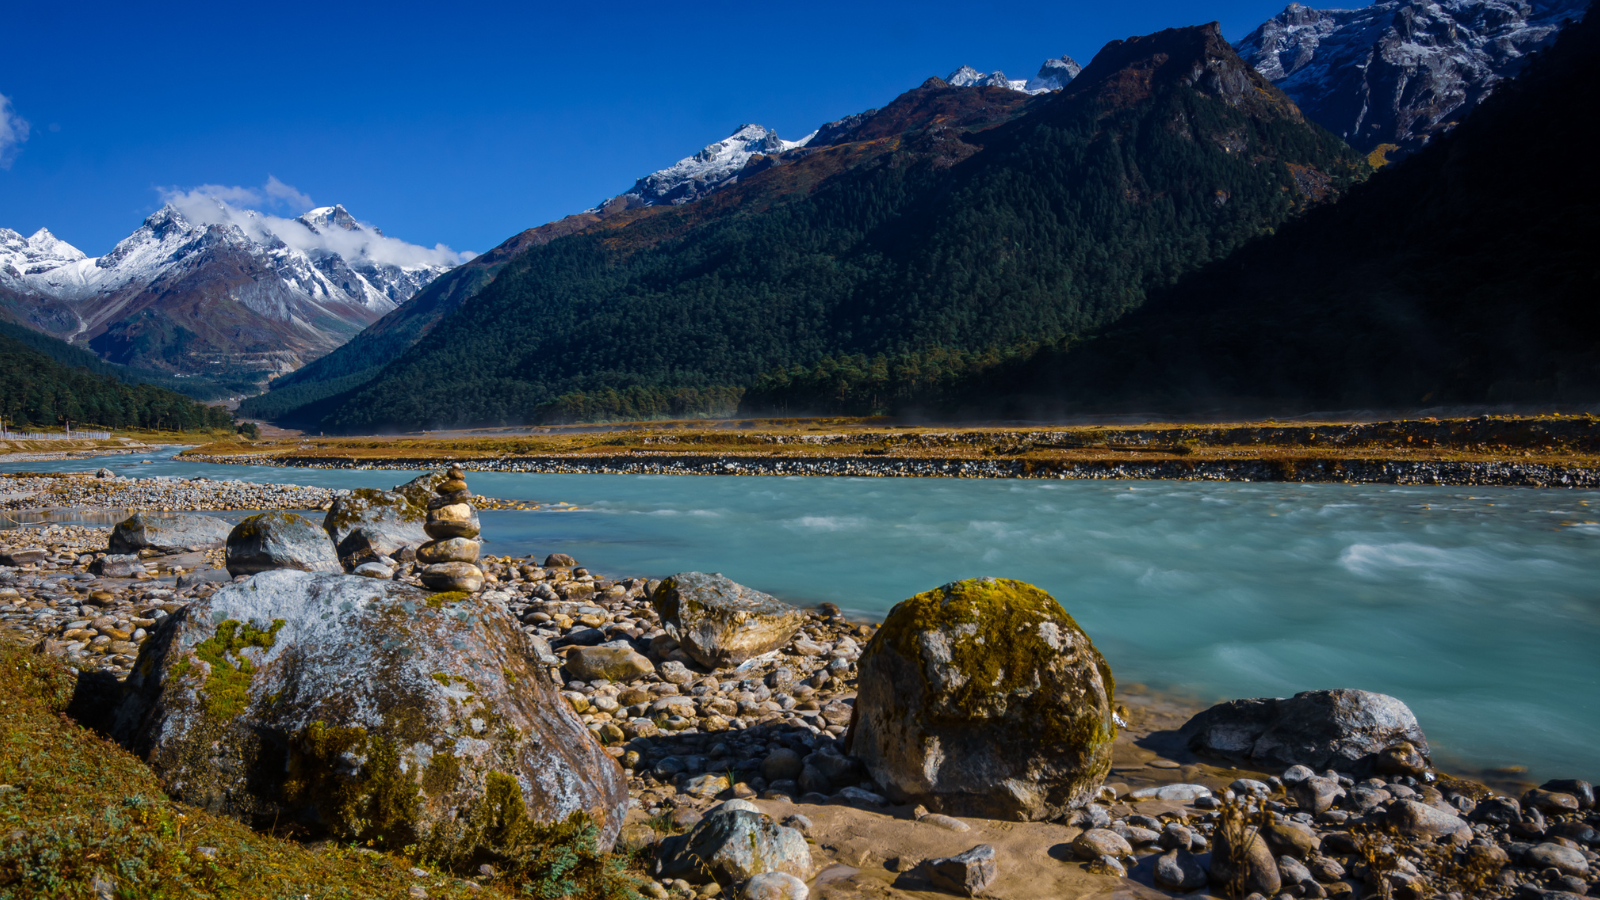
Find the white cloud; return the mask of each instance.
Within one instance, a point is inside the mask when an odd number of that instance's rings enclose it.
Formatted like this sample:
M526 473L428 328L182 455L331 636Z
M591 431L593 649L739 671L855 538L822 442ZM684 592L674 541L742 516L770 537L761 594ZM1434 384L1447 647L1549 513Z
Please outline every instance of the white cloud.
M12 110L10 98L0 93L0 168L9 169L20 145L28 139L31 125Z
M269 174L268 180L263 189L266 196L278 202L303 209L309 209L315 205L309 196L282 182L274 176Z
M292 213L306 213L314 205L311 197L269 175L267 183L260 188L206 184L186 191L175 188L161 189L162 199L180 211L189 220L198 224L232 224L254 239L268 244L275 238L302 252L334 252L357 267L365 262L406 267L459 265L477 255L471 252L458 252L441 243L429 248L379 234L372 226L362 221L354 231L331 226L313 229L296 218L288 218L260 211L257 207L286 208Z

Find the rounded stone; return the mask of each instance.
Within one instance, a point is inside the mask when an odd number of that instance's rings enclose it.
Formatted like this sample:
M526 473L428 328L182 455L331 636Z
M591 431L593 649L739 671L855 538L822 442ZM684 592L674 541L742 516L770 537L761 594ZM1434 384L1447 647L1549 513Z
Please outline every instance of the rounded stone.
M1092 828L1081 833L1069 844L1069 848L1076 858L1083 860L1092 860L1102 856L1119 857L1129 856L1134 852L1131 844L1117 832L1103 828Z
M430 565L421 570L420 579L424 586L436 591L447 592L456 591L474 593L482 589L483 573L477 566L458 562L450 562Z
M1109 667L1086 634L1048 593L1019 581L987 578L952 583L897 604L869 642L858 664L858 693L846 745L895 803L919 803L948 814L1011 820L1051 820L1092 801L1110 767L1112 746L1117 730L1112 708L1114 681Z
M343 569L331 538L323 528L294 513L274 511L250 516L238 523L227 536L225 556L227 569L232 576L249 575L276 569L291 569L315 572L343 573Z
M803 758L796 751L786 748L778 748L769 754L761 765L761 775L769 781L799 778L804 768Z
M478 541L467 538L456 537L429 541L416 548L417 561L427 565L450 562L477 563L482 545Z
M809 900L809 890L804 881L787 872L767 872L756 876L746 883L740 896L745 900Z
M1590 867L1582 851L1556 843L1550 842L1538 844L1524 853L1524 864L1536 869L1555 868L1563 874L1582 878L1589 874Z
M454 537L475 538L480 534L480 526L477 511L470 503L454 503L429 511L425 530L429 537L442 540Z

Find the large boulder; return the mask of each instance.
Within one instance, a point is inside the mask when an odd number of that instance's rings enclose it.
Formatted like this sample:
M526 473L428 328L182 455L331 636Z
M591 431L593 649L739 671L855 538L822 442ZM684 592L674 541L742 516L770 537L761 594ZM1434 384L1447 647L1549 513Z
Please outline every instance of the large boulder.
M436 489L449 478L445 470L436 470L427 472L401 485L396 486L392 492L402 495L413 505L422 509L426 509L430 501L434 499Z
M1404 741L1425 758L1430 750L1413 713L1395 697L1360 690L1338 689L1301 692L1288 699L1261 698L1236 700L1218 704L1194 716L1180 731L1192 751L1207 756L1270 768L1303 765L1320 772L1327 769L1363 774L1372 770L1379 753Z
M738 584L719 574L687 572L674 575L662 581L651 600L667 632L696 663L712 668L730 667L785 645L803 625L805 617L801 611L766 594Z
M849 748L894 802L922 804L948 814L1007 820L1051 820L1092 801L1109 769L1117 728L1113 715L1114 682L1109 666L1081 628L1048 593L1019 581L986 578L952 583L896 604L860 657L854 719L847 738Z
M205 550L223 547L234 525L222 519L203 515L139 512L113 527L108 544L108 552L112 554L136 554L147 548L163 554Z
M352 576L277 570L234 583L168 617L142 648L117 717L117 734L147 761L170 793L186 802L254 824L293 823L341 841L377 840L396 849L411 844L433 858L469 856L485 822L514 820L522 808L534 823L556 823L581 810L598 822L602 844L609 847L621 827L627 801L624 774L559 695L527 646L517 623L500 605L465 595L434 595L407 585Z
M783 872L804 880L810 877L813 864L808 844L800 830L778 824L767 814L723 806L706 815L688 834L663 839L654 874L661 879L682 879L696 885L713 880L725 886L745 881L765 872Z
M327 532L298 514L274 511L248 517L235 526L227 537L225 557L227 570L232 576L249 575L277 569L338 573L343 571L334 545Z
M380 556L399 558L429 540L423 526L426 519L426 508L412 503L403 493L371 489L357 489L334 500L324 520L323 526L336 546L338 557L347 563L363 561Z

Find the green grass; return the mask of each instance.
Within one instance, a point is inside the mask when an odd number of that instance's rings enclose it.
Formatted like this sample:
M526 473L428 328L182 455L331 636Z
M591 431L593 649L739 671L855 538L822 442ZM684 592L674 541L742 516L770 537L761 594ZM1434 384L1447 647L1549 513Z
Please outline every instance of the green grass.
M512 810L502 824L507 852L496 869L504 874L476 880L484 887L477 891L456 875L434 870L421 877L411 874L417 861L352 845L307 845L257 832L238 822L172 800L163 793L153 772L134 756L66 716L77 676L59 661L31 653L0 634L0 786L0 898L97 898L97 884L108 885L114 898L405 898L413 885L422 885L430 898L504 898L544 889L540 897L622 898L631 895L621 874L625 859L596 852L581 823L545 828L530 827Z

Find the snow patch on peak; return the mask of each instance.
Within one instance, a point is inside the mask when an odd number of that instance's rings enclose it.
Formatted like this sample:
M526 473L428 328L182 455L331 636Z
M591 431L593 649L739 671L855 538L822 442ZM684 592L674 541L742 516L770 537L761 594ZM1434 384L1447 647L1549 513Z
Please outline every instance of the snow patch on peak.
M783 140L774 130L758 124L745 124L736 129L729 137L706 146L693 156L687 157L670 166L639 179L633 187L618 198L628 206L679 205L691 202L737 180L738 175L755 156L778 154L803 147L815 136L816 132L796 141Z
M964 64L944 80L953 87L999 87L1033 95L1061 89L1078 75L1082 68L1067 55L1059 58L1046 60L1041 66L1037 75L1030 79L1008 79L1001 70L985 73Z
M1365 151L1387 142L1414 151L1473 109L1502 79L1516 75L1528 53L1551 43L1565 20L1583 18L1589 0L1382 0L1357 9L1316 9L1294 2L1235 44L1239 55L1292 98L1307 117L1341 136L1355 148Z

